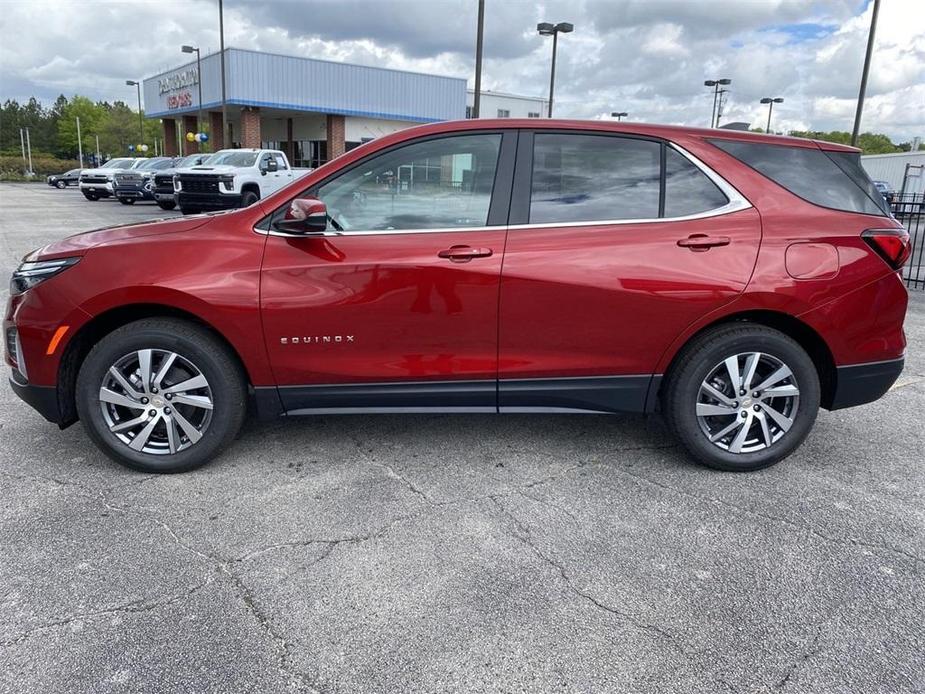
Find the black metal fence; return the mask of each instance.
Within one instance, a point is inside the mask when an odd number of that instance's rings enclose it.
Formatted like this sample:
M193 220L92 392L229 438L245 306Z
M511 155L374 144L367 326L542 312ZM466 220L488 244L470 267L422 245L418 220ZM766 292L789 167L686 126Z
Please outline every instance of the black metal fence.
M903 274L907 285L910 289L925 290L925 193L908 194L901 195L894 195L890 200L891 209L897 220L904 225L910 235L912 250L911 255L903 270Z

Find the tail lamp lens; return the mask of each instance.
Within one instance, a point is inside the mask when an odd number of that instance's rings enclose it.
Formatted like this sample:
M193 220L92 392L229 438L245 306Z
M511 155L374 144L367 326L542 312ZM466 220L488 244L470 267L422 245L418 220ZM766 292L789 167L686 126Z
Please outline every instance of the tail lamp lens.
M894 270L900 270L910 257L912 248L909 233L904 229L870 229L863 232L862 237L867 244Z

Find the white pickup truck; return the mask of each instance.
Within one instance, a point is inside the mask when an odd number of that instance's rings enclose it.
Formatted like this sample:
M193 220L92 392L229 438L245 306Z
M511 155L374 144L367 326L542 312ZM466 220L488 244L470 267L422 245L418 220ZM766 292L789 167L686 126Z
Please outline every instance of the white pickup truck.
M308 173L311 169L292 169L284 152L276 150L254 149L227 149L216 152L199 165L177 170L174 175L174 188L179 209L185 214L197 214L204 211L246 207L276 191L299 177Z

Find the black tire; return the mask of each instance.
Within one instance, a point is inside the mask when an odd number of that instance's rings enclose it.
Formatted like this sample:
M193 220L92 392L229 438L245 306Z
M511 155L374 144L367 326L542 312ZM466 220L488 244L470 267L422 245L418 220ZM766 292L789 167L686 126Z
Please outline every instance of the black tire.
M135 200L131 198L123 198L121 197L117 199L121 204L126 205L133 205L135 201Z
M163 210L168 211L175 209L176 205L176 202L170 201L157 201L157 205Z
M61 189L65 188L67 185L66 181L61 180L57 180L54 184L56 188Z
M201 214L202 210L198 208L192 207L182 207L181 205L180 210L183 215L192 215Z
M209 462L234 440L244 420L247 402L247 388L244 374L236 358L218 338L205 328L183 320L171 318L153 318L140 320L117 329L100 340L89 353L80 368L77 380L76 403L79 416L89 436L100 449L115 461L130 468L148 473L174 473L192 470ZM164 350L175 353L195 366L207 380L212 402L211 418L203 429L199 440L173 453L156 453L134 450L110 430L100 405L100 390L112 365L136 351L145 349ZM159 399L151 394L146 407L162 407L162 413L171 414L165 387ZM136 416L135 409L144 414L144 407L127 410L126 419ZM157 438L159 429L155 428L152 440ZM174 403L178 413L181 407Z
M85 192L83 194L85 198L89 201L95 201L99 200L99 196L97 194Z
M242 194L240 206L241 208L245 208L256 203L259 199L259 195L255 192L251 190L245 190Z
M736 323L719 326L696 337L685 347L672 366L662 393L662 410L669 427L692 457L704 465L724 471L753 471L773 465L791 454L804 440L815 422L821 395L818 372L812 360L803 348L787 335L765 326ZM702 385L728 357L760 352L767 361L777 360L787 366L792 374L791 384L797 386L799 398L788 430L777 429L772 435L772 443L761 450L734 453L720 446L733 447L725 436L717 444L710 441L707 430L715 435L734 422L729 416L741 417L751 425L752 419L749 410L758 411L773 429L777 426L750 392L735 394L728 379L726 393L735 396L733 414L700 420L696 413ZM751 431L766 440L756 413ZM715 430L701 428L707 422L716 422Z

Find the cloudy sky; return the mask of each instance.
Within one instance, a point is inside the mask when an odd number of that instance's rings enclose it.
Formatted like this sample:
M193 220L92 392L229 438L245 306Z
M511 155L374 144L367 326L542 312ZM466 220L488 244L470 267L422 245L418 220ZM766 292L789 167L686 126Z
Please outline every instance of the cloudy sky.
M763 126L767 111L757 103L762 96L782 96L786 101L775 109L775 125L781 129L851 130L872 4L865 0L487 0L483 88L539 96L547 92L551 40L535 35L537 21L572 21L576 32L561 38L557 73L556 116L600 119L615 110L628 111L632 120L699 125L709 123L712 99L702 80L726 76L733 81L724 121L742 120ZM49 101L61 93L131 101L135 93L123 83L181 64L180 44L193 42L213 51L218 45L217 0L95 0L91 3L54 0L0 0L0 99L37 97ZM281 53L467 77L472 87L477 1L467 0L225 0L226 45ZM925 4L922 0L883 0L862 130L885 132L898 142L925 135Z

